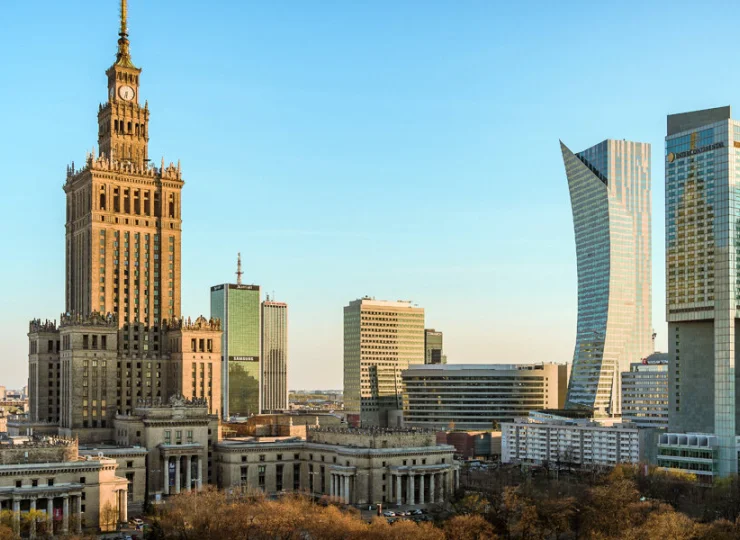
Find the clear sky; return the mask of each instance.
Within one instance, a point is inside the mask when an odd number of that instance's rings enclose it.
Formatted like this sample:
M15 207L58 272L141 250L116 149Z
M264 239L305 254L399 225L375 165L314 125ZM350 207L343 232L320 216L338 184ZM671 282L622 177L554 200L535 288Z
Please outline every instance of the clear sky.
M290 306L290 388L321 388L342 386L342 306L366 294L382 299L411 299L426 309L426 325L442 330L450 363L570 361L576 326L576 265L570 204L558 138L576 152L607 138L625 138L653 144L653 312L659 347L665 349L663 155L666 114L731 104L740 87L737 54L738 5L727 2L660 2L346 1L128 0L132 60L143 69L141 95L151 106L150 157L181 161L186 182L183 197L183 314L209 314L209 285L235 280L236 252L243 252L246 281L259 284ZM96 144L96 105L106 99L105 71L114 60L119 3L115 0L3 1L0 19L0 254L0 350L1 384L20 387L27 379L27 321L33 317L57 318L64 307L64 167Z

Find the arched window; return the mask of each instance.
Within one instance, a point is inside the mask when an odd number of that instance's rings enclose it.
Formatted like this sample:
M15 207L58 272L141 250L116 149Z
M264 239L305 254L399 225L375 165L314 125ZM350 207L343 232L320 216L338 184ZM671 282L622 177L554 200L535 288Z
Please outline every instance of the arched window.
M106 203L105 186L101 186L100 191L99 197L99 201L100 209L102 210L106 210Z

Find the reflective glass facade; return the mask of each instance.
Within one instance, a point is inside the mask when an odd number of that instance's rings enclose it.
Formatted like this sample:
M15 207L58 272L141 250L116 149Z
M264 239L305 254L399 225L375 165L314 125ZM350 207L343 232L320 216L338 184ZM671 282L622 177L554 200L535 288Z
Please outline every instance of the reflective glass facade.
M578 317L575 349L566 407L590 410L596 416L621 414L621 373L629 370L630 363L639 361L652 352L651 307L651 150L649 144L618 140L607 140L576 155L561 142L561 146L570 193L575 234L578 276Z
M735 358L737 317L740 306L740 290L736 268L740 253L739 223L740 217L740 187L736 180L740 171L740 124L732 120L729 106L669 116L666 143L666 251L667 317L669 324L669 426L671 430L713 432L717 438L719 474L723 476L737 471L735 434L737 422Z
M222 353L223 357L222 376L223 416L246 416L260 413L260 348L261 338L260 311L260 288L256 285L223 284L211 288L211 317L222 320Z

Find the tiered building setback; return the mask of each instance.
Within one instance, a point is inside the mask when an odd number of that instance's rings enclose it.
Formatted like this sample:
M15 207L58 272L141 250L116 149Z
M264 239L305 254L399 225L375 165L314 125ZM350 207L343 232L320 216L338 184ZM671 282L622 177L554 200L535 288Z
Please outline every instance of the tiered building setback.
M117 59L107 71L107 101L98 107L98 152L92 150L81 167L69 166L64 186L67 204L66 239L66 310L58 322L35 320L29 324L30 421L56 425L61 436L78 437L82 444L113 440L113 420L116 414L127 414L142 403L162 403L177 395L207 400L209 412L215 414L221 409L221 329L219 320L181 318L181 191L184 184L179 163L154 167L148 158L150 112L147 103L141 101L141 69L134 66L129 49L126 0L122 0Z

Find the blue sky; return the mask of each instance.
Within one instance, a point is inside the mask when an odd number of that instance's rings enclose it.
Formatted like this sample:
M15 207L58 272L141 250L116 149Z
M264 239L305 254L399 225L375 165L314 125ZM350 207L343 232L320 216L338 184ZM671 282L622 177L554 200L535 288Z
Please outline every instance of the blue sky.
M130 39L134 62L143 69L141 95L152 109L150 157L181 161L186 182L183 198L183 310L186 315L208 314L208 286L234 279L237 250L243 253L246 278L290 304L290 388L342 387L342 306L365 293L384 299L411 299L426 308L426 325L443 330L450 362L522 362L571 360L576 320L576 265L570 206L558 138L576 152L607 138L628 138L653 144L653 320L664 349L663 142L666 114L731 104L740 87L737 65L737 6L724 2L621 2L377 1L369 2L129 0ZM20 386L27 378L27 321L33 317L57 318L64 307L64 174L69 161L81 162L96 142L96 105L106 99L105 69L114 61L119 3L113 0L4 2L0 21L0 157L3 195L0 199L2 309L0 313L1 384Z

